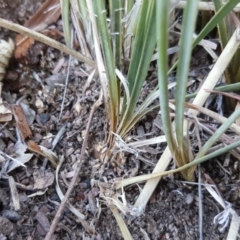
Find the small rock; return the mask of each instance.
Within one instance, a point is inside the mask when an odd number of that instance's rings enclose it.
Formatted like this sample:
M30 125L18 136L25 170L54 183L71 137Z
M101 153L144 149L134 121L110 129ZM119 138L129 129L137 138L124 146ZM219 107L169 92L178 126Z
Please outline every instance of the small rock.
M39 118L42 124L44 124L49 121L50 117L50 115L48 114L43 113L39 115Z
M185 202L190 205L190 203L191 205L194 199L193 194L192 193L188 193L185 198Z
M12 222L16 222L20 220L21 217L20 216L18 213L12 210L6 210L2 212L2 216L6 218Z

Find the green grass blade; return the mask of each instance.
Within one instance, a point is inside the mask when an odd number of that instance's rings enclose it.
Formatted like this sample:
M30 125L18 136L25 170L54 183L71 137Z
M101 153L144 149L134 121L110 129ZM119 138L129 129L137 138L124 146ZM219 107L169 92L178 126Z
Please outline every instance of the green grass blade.
M186 163L189 161L185 157L184 145L183 138L183 126L185 102L185 97L188 79L189 68L192 50L191 46L193 41L193 35L195 28L197 13L198 0L192 0L188 1L184 11L183 18L182 28L182 32L180 40L179 59L177 71L177 75L176 98L176 119L175 123L176 129L176 136L179 150L181 156L182 162Z
M201 157L205 155L206 153L211 147L219 138L229 127L230 125L236 121L236 119L240 117L240 108L237 108L228 119L225 123L222 124L220 128L216 131L204 145L195 158L196 159Z
M240 68L238 67L235 77L236 80L239 84L240 80ZM239 54L236 54L240 57L239 49L237 53ZM238 59L239 59L239 58L238 57ZM235 89L235 91L236 91L236 90Z
M134 0L127 0L129 1L125 1L125 15L123 19L122 20L124 36L123 43L123 55L124 59L129 59L131 58L132 50L132 44L134 41L133 35L134 36L136 32L136 27L138 22L139 14L141 7L141 3L139 3L139 0L137 0L134 4Z
M133 95L132 100L136 103L139 93L142 88L143 83L145 80L153 52L156 45L156 34L155 25L156 27L155 18L155 1L148 2L143 0L140 14L140 18L138 23L133 50L132 58L130 63L128 77L130 93Z
M118 122L119 106L119 99L120 101L119 92L119 84L117 84L117 81L115 73L114 57L113 54L111 40L107 24L107 19L105 5L105 1L101 0L93 0L93 1L95 9L96 18L97 16L98 30L100 35L102 47L102 50L104 58L109 84L110 110L111 120L110 118L111 124L110 123L111 129L109 130L115 132L117 127ZM109 96L104 96L105 98Z
M122 19L124 7L123 9L123 0L110 0L109 3L110 12L111 24L111 33L112 37L113 51L115 62L115 66L120 70L122 66L121 61L122 63L122 40L123 38L122 25L121 21Z
M140 13L139 20L134 41L133 51L129 68L128 77L130 95L131 97L129 106L126 109L126 102L124 102L122 116L122 120L118 130L120 133L123 126L128 122L136 106L137 101L144 82L146 78L149 67L151 60L152 55L154 51L156 44L156 32L155 9L156 4L155 1L143 1L141 7Z
M168 37L169 17L169 13L170 1L157 1L156 15L157 27L156 29L157 33L157 40L158 62L158 82L160 94L160 101L161 113L163 125L164 132L167 140L168 145L172 153L176 147L176 146L172 128L169 110L168 84L168 79L167 75L168 65L167 66L168 60L167 52L168 44Z
M220 22L219 20L218 26L218 30L220 38L221 41L220 42L223 50L224 47L225 48L226 45L228 41L228 36L225 22L224 21L224 17ZM221 0L213 0L215 8L215 11L218 12L222 6L222 4Z
M160 107L157 105L153 106L152 106L141 111L136 110L129 120L120 134L123 138L124 138L131 129L136 125L139 120L145 116L146 116L146 114Z
M218 91L227 92L233 92L240 91L240 83L233 83L235 84L230 84L214 88L214 90ZM194 93L190 94L187 94L185 98L185 100L188 100L195 97L197 94L198 93ZM240 71L240 68L239 69Z
M71 38L70 21L70 16L69 12L70 8L70 4L69 0L61 0L61 8L63 24L64 37L66 42L66 44L70 49L71 47Z

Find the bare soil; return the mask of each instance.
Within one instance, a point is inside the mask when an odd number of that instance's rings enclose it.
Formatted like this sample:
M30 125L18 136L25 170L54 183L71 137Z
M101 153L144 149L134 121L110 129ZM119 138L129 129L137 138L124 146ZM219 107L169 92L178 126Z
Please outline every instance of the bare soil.
M53 151L57 154L59 160L64 158L64 162L60 170L59 179L61 189L65 194L75 168L75 164L79 157L91 106L99 98L100 86L99 81L96 76L84 93L83 91L88 74L83 71L84 65L73 59L70 68L70 80L68 86L61 121L58 120L63 96L68 57L54 49L47 47L38 56L40 62L33 65L21 64L13 59L10 64L5 78L2 96L5 102L9 104L24 103L36 114L30 114L33 119L30 125L33 134L32 138L36 143L51 149L53 139L64 126L65 130ZM104 141L106 120L104 107L102 104L94 114L90 130L90 135L86 152L86 160L81 172L76 186L69 200L72 205L85 215L89 226L94 226L97 233L93 234L86 231L76 217L66 208L57 227L54 239L122 239L120 230L110 210L99 198L99 189L91 184L93 179L102 181L117 178L150 173L164 150L165 144L159 144L145 148L137 157L130 154L125 155L126 160L125 164L118 166L107 165L101 179L98 173L101 163L97 149L98 144ZM35 155L26 164L27 168L19 167L8 173L7 168L12 160L8 159L0 164L0 239L29 240L39 240L44 238L57 211L60 201L55 189L55 182L53 178L56 169L40 155ZM188 183L184 183L180 175L164 177L155 191L143 214L139 217L123 216L126 223L134 239L185 239L192 240L199 239L199 206L198 186ZM203 179L205 174L209 175L217 185L224 199L233 204L234 209L239 213L240 200L239 187L239 165L238 161L233 160L227 165L223 167L225 160L224 157L209 161L201 166ZM220 233L219 226L214 225L213 220L215 216L223 210L203 187L202 191L203 217L203 238L211 240L226 239L227 229ZM32 1L26 0L8 1L0 0L0 17L22 24L31 17L41 5L41 1ZM0 151L16 158L16 143L20 140L16 133L16 124L14 119L8 123L0 123ZM150 138L162 134L160 119L156 111L144 117L130 134L135 137ZM191 78L202 81L210 69L207 55L200 49L193 54ZM157 85L156 66L152 64L141 98L144 99L146 93ZM20 201L20 210L15 210L9 186L9 175L15 180ZM129 203L133 204L136 199L143 184L126 188L126 197ZM16 34L0 27L0 37L4 39L14 38ZM64 63L57 74L51 73L60 60L64 59ZM60 20L55 27L62 31ZM35 193L39 195L30 196Z

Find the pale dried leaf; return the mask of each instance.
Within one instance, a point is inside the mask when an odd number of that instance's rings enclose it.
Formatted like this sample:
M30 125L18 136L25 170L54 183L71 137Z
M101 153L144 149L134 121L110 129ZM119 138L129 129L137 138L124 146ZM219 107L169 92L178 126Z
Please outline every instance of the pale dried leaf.
M0 122L4 122L11 121L12 119L12 113L9 108L8 108L3 104L2 99L1 97L0 100ZM1 95L1 91L0 93ZM1 82L0 84L1 85ZM1 89L1 86L0 87Z
M39 190L44 189L52 185L54 181L54 174L50 172L45 173L45 174L43 177L39 172L35 172L37 173L33 174L34 178L34 190Z
M25 25L25 27L27 27L33 30L37 31L41 31L45 29L49 25L56 22L60 16L61 12L60 5L60 1L58 0L47 0L42 6L34 15Z
M45 194L48 189L47 187L44 191L38 191L32 194L26 196L29 198L37 196L41 196Z
M46 148L46 147L39 145L36 144L33 140L29 140L28 143L28 149L35 153L39 154L45 157L51 162L54 167L58 166L56 162L58 158L56 154L51 150Z
M0 154L0 163L4 162L6 159L2 156Z
M9 176L9 184L12 200L15 211L21 210L19 209L21 208L20 205L19 197L15 182L14 178L11 176Z
M30 109L29 105L26 104L22 102L20 104L23 110L25 116L29 125L33 125L32 124L35 119L36 112L31 108Z
M240 217L235 213L237 212L233 211L232 214L231 222L226 240L236 240L238 239L238 235L240 224Z
M2 80L5 74L5 70L7 67L10 59L13 53L14 48L14 44L11 38L10 40L9 38L8 42L4 40L0 40L0 81Z
M14 161L12 161L9 166L8 169L8 173L20 166L24 165L25 167L24 163L28 162L32 158L33 154L25 153L26 149L27 151L27 146L21 143L22 142L17 142L14 147L16 156L14 159L16 160ZM11 159L13 160L12 157Z

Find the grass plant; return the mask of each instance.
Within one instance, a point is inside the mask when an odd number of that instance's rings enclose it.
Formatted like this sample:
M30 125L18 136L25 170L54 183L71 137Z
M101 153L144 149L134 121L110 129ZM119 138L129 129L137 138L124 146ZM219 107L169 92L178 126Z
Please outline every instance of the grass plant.
M114 185L117 190L121 189L130 184L147 181L134 206L126 208L126 203L124 197L120 198L118 193L111 198L115 201L106 201L121 229L124 239L131 239L131 235L124 222L118 210L123 212L131 207L132 213L141 214L161 178L164 175L180 171L184 179L194 181L194 172L198 164L211 159L232 150L240 145L240 141L227 145L223 148L212 153L207 152L230 127L239 135L239 127L234 123L240 116L240 108L236 109L228 118L217 116L203 106L210 94L209 90L214 89L219 79L224 72L230 72L230 78L228 89L234 82L234 87L239 86L239 67L237 63L240 43L239 26L235 27L230 36L226 29L226 17L240 1L236 0L227 1L223 6L220 0L214 0L215 14L195 38L194 36L199 6L205 4L197 0L181 1L107 0L72 0L70 1L61 1L64 34L67 47L52 41L38 33L9 23L5 20L0 19L0 26L7 27L31 36L52 46L61 49L86 63L88 68L96 68L101 83L108 126L105 145L109 146L102 158L104 163L114 160L121 164L120 158L112 152L119 138L124 142L137 122L149 112L159 107L165 136L161 136L161 141L166 140L167 146L151 174L116 181ZM222 45L222 52L198 92L189 96L187 92L188 76L192 51L217 25ZM189 128L192 124L185 117L195 118L199 112L212 116L222 123L221 127L212 135L195 156L191 153L192 147L189 140ZM178 6L184 7L178 46L179 50L177 61L169 67L168 47L169 43L170 12ZM145 83L154 52L157 52L158 85L146 98L141 104L139 101L139 97ZM72 16L80 45L80 54L70 48L71 34L69 16ZM170 99L168 92L169 88L168 76L176 68L176 89L175 99ZM169 171L165 171L173 157L177 168ZM175 120L170 116L171 110L169 104L175 104ZM190 98L194 99L192 103L185 103ZM152 144L149 140L144 144ZM151 142L156 144L156 138Z

